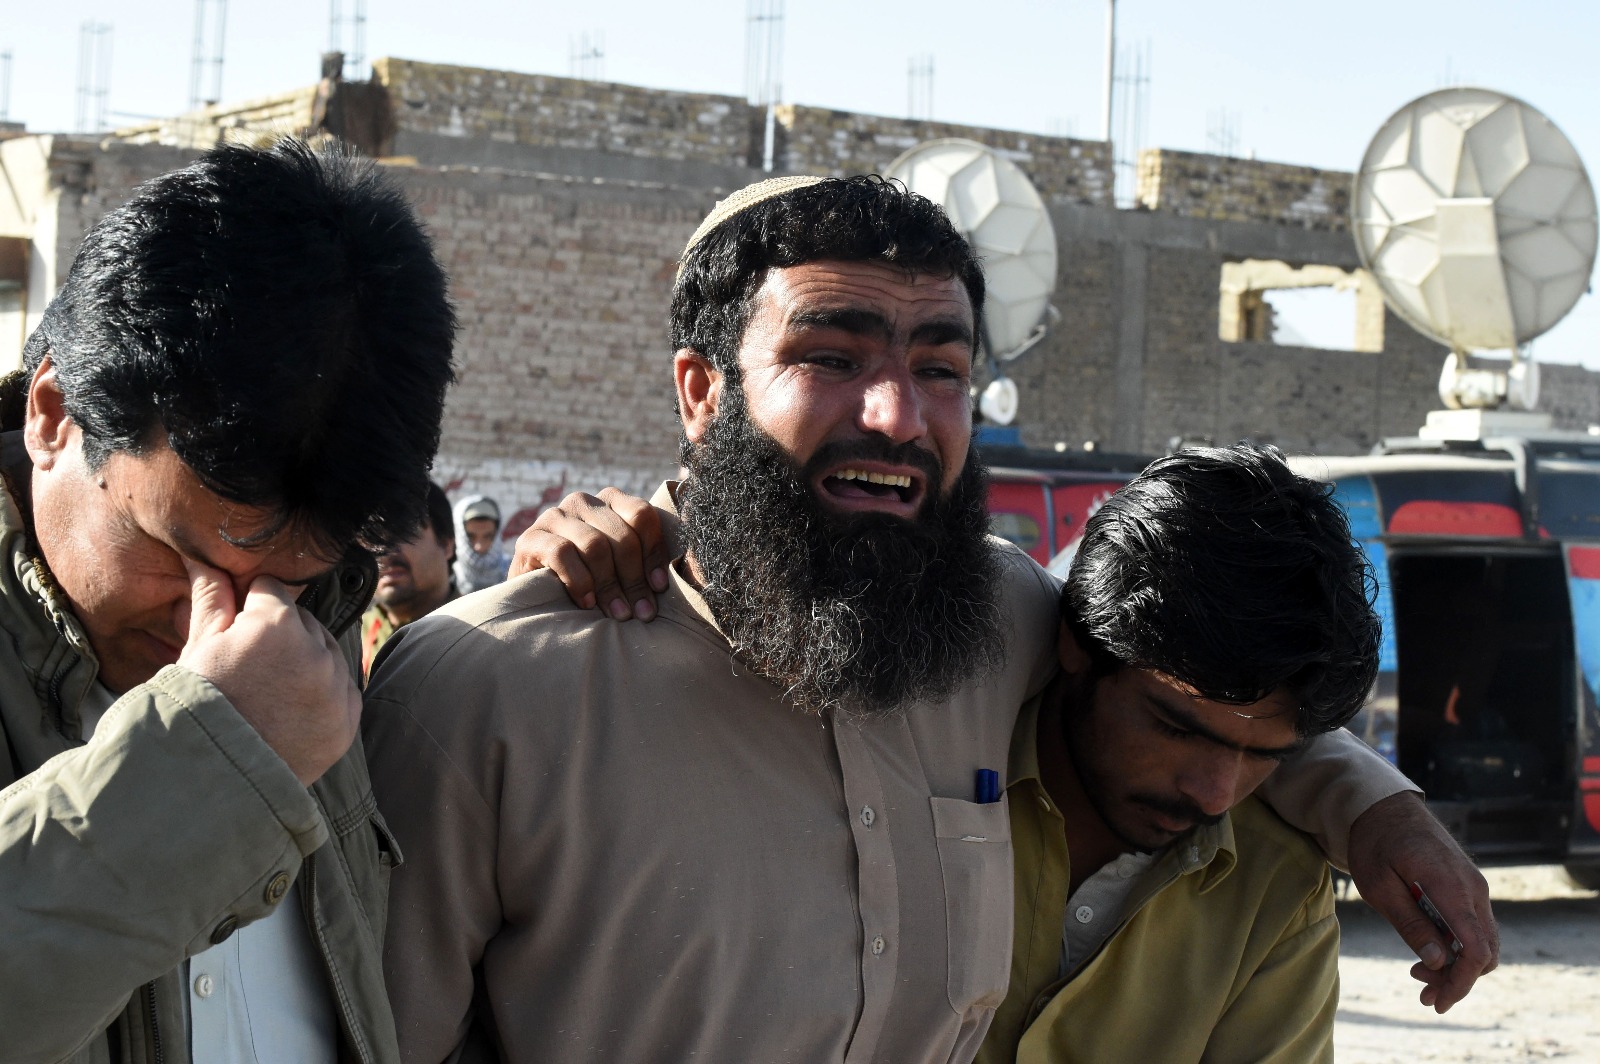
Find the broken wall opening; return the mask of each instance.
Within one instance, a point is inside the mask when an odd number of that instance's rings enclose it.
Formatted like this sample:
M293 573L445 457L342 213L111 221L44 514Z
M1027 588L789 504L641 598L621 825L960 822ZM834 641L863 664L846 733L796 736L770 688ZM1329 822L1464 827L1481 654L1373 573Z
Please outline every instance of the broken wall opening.
M1384 346L1384 305L1380 289L1368 271L1319 264L1295 265L1279 260L1248 259L1223 263L1220 281L1219 337L1228 342L1261 342L1287 346L1379 353Z
M22 364L22 351L27 334L27 283L30 258L30 240L18 237L0 237L0 372L9 372Z

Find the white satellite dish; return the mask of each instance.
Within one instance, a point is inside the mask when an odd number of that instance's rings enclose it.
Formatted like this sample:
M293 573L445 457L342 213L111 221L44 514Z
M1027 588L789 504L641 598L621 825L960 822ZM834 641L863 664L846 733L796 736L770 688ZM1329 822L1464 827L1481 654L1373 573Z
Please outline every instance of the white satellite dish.
M1458 87L1431 93L1404 106L1383 125L1367 150L1355 183L1352 219L1357 251L1397 315L1453 351L1440 382L1441 398L1452 408L1497 406L1504 401L1531 408L1537 396L1537 373L1518 350L1564 317L1588 287L1600 238L1594 192L1575 148L1548 118L1522 101L1491 90ZM1486 350L1511 350L1511 367L1505 372L1471 368L1470 354Z
M1049 302L1056 283L1057 243L1047 209L1035 187L1015 164L980 142L951 138L925 142L905 152L886 169L884 176L901 180L909 189L941 205L983 260L987 288L982 343L987 356L1001 362L1012 360L1038 343L1045 335L1052 314Z

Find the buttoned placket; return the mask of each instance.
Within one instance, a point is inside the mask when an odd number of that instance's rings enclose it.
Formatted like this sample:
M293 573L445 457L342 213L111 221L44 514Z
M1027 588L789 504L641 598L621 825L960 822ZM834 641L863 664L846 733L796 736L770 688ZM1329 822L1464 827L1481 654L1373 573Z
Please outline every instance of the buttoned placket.
M231 995L235 994L239 970L240 935L231 934L222 941L190 959L188 977L188 1008L191 1046L196 1060L227 1060L231 1058Z
M874 1059L896 986L899 954L899 895L888 813L880 779L868 739L857 725L840 721L835 713L827 717L841 769L846 809L857 855L857 898L862 947L860 959L862 1010L845 1057L845 1064L863 1064Z

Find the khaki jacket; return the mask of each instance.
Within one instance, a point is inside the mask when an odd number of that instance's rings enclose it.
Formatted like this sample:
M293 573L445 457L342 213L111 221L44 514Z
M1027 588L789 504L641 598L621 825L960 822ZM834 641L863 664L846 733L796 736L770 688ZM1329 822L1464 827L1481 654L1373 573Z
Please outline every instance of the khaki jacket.
M381 946L387 878L399 855L376 809L359 741L309 792L212 684L189 670L172 665L116 700L88 745L82 743L80 709L99 668L84 632L29 542L18 500L29 475L24 455L0 496L0 1052L0 1064L188 1064L181 962L272 911L292 883L298 883L314 942L324 962L340 1023L339 1061L372 1064L398 1061L393 1019L382 982ZM314 611L326 624L352 621L372 588L365 568L351 563L320 586ZM6 459L18 457L16 433L7 433Z

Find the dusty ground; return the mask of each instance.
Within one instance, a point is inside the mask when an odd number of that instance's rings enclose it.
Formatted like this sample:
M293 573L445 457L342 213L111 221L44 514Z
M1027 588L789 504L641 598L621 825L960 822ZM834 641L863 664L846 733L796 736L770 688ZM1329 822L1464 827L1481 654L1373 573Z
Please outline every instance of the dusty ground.
M1470 997L1442 1017L1421 1006L1408 971L1413 958L1385 922L1358 900L1340 902L1342 995L1336 1028L1336 1054L1339 1064L1411 1064L1418 1061L1514 1062L1556 1060L1590 1063L1600 1061L1600 895L1573 888L1557 868L1522 868L1487 871L1503 943L1500 968L1479 983Z

